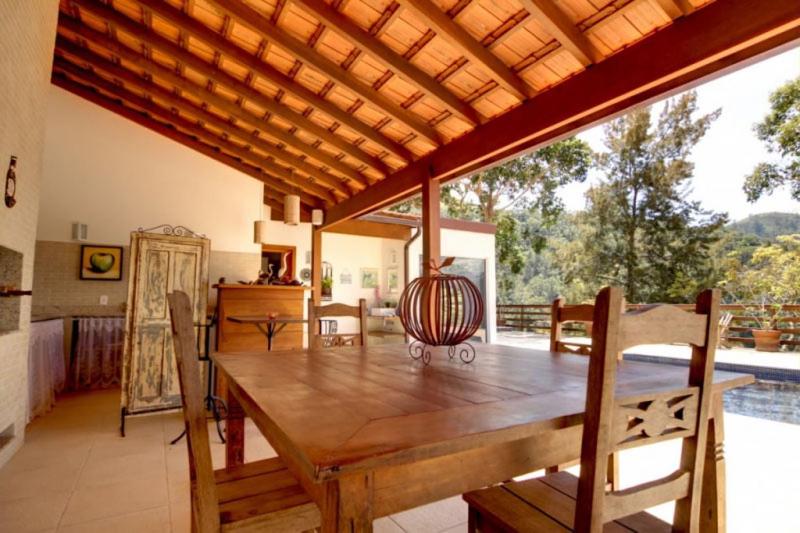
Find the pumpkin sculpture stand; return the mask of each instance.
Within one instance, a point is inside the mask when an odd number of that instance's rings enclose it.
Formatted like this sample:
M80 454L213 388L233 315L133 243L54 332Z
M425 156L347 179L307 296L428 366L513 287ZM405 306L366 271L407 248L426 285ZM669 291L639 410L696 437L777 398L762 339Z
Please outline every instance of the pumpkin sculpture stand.
M473 336L482 322L484 313L484 304L478 288L467 277L440 273L442 269L451 265L455 259L451 257L446 259L439 265L431 260L431 267L435 274L413 280L405 289L401 295L398 306L398 313L402 324L406 332L415 339L409 346L408 351L412 359L421 361L426 365L430 363L432 355L432 348L438 346L447 346L448 355L451 360L458 354L460 360L464 363L471 363L476 358L476 350L467 340Z

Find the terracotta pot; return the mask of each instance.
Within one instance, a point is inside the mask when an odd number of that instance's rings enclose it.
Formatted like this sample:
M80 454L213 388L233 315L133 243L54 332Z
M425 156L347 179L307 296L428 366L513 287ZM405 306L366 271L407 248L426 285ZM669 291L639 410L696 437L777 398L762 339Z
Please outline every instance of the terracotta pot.
M780 343L781 331L777 330L769 330L753 329L752 331L755 342L755 347L757 351L772 352L778 352L780 348Z

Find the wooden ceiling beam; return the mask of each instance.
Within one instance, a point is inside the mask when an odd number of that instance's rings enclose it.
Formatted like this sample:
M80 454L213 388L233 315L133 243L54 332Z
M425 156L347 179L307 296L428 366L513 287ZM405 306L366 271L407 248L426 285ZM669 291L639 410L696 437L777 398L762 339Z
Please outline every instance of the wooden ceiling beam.
M100 3L96 0L73 0L83 8L151 47L155 48L213 81L227 87L252 102L298 127L363 163L383 173L387 171L385 163L363 151L352 143L322 127L303 115L294 111L261 93L240 80L189 52L174 43L110 7ZM346 164L328 155L324 163L347 175L352 180L363 185L369 184L368 179ZM290 144L296 145L312 157L321 161L324 154L312 155L316 150L296 138ZM76 27L95 31L66 17L61 16L58 23L71 30ZM107 41L118 42L107 37Z
M141 4L145 5L152 11L193 37L205 43L210 47L221 52L225 57L248 69L255 74L296 97L306 104L327 115L381 148L407 162L413 159L412 154L404 147L347 112L298 83L275 68L232 42L224 38L202 23L161 0L138 0Z
M282 162L314 178L320 179L319 170L301 159L280 149L253 135L249 132L175 95L169 91L88 50L79 47L59 35L56 42L56 49L91 65L95 69L100 70L129 86L133 86L153 97L167 103L170 107L193 116L199 120L240 139L242 143L253 146ZM99 87L105 80L59 57L54 60L58 67L72 76L80 76L92 85ZM339 201L327 187L314 187L314 192L328 201ZM335 179L332 175L326 179ZM295 180L302 179L295 175Z
M500 86L521 100L526 100L536 92L531 87L490 51L484 47L463 28L442 11L430 0L399 0L400 5L410 9L426 22L438 34L449 41L472 62L486 70Z
M302 196L304 201L310 205L330 204L330 198L323 189L321 196L318 189L306 189L303 182L299 184L291 172L264 158L215 135L171 111L114 83L104 80L90 71L76 67L73 69L65 68L65 59L59 59L54 65L57 72L64 76L60 81L68 81L72 84L66 88L73 92L77 85L84 88L78 95L85 96L93 90L99 90L119 100L139 109L147 114L151 121L159 123L156 116L173 127L172 131L193 139L208 147L203 153L207 155L209 151L226 152L242 162L248 162L255 167L261 169L264 175L272 179L266 180L262 177L258 178L286 194L296 194L300 188L310 191ZM129 118L127 114L122 113L124 117ZM170 129L167 125L163 128ZM58 86L64 86L63 82Z
M688 15L694 11L694 6L687 0L656 0L656 2L670 18L675 19L684 15Z
M324 24L333 29L342 36L367 51L385 67L393 71L409 83L415 86L427 95L439 101L454 115L474 125L482 123L486 120L471 106L462 101L454 94L425 72L395 52L381 41L362 28L345 15L322 0L295 0L295 2L308 10Z
M614 116L621 115L633 107L697 85L708 78L778 51L800 40L800 2L761 2L757 0L718 0L675 22L531 99L522 105L479 127L349 199L331 207L327 212L324 227L379 209L418 193L427 177L445 181L461 177L561 139Z
M547 31L551 35L584 66L598 62L603 59L603 54L591 44L587 37L583 35L561 9L551 0L521 0L523 7L532 14Z
M202 101L210 103L236 119L244 122L287 145L292 147L344 174L355 171L330 156L311 146L304 143L292 134L277 127L241 108L234 103L179 76L172 70L146 58L137 52L103 34L62 16L59 20L59 26L70 31L107 50L112 54L122 58L149 74L165 80L176 88L191 94ZM328 183L345 196L350 194L350 189L336 177ZM357 182L357 187L364 188L363 183Z
M280 28L258 12L239 0L207 0L222 12L231 16L234 20L275 43L311 68L315 69L330 79L351 91L356 95L393 119L405 125L418 135L436 146L442 144L442 139L438 132L417 115L399 105L383 94L357 79L341 67Z

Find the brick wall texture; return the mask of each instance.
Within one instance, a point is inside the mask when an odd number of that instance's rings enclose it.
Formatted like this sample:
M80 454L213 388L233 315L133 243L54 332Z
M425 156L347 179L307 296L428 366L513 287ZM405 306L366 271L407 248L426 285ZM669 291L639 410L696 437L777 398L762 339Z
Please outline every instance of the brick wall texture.
M0 118L0 177L4 186L10 155L17 155L17 205L11 209L0 203L0 245L23 253L22 288L29 289L32 284L35 240L39 202L41 166L46 114L46 104L51 70L58 9L58 0L0 0ZM0 335L0 433L13 425L14 437L0 449L0 467L22 444L26 419L27 397L27 361L29 322L32 300L25 296L21 301L19 330Z
M36 248L33 283L33 312L34 316L51 315L68 316L117 314L123 312L127 294L127 288L130 266L129 246L123 248L123 279L119 281L102 281L80 280L79 269L81 243L73 242L37 241ZM224 277L230 282L241 280L252 280L256 278L260 267L260 257L258 253L242 253L211 250L209 264L209 281L212 286L220 277ZM209 304L213 304L216 299L215 291L210 289ZM99 304L102 295L108 296L108 303L105 307Z

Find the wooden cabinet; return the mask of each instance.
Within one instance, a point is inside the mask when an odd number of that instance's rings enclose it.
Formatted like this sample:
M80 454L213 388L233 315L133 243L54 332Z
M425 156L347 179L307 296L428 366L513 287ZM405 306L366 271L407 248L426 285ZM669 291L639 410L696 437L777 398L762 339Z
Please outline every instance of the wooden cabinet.
M266 338L254 324L237 324L226 319L230 316L246 316L276 314L281 317L302 318L304 314L305 300L309 295L310 287L223 284L215 286L218 292L217 307L218 318L217 333L217 351L249 351L254 350L263 351L266 347ZM273 339L273 350L302 349L305 329L304 324L289 324Z

